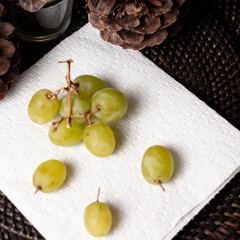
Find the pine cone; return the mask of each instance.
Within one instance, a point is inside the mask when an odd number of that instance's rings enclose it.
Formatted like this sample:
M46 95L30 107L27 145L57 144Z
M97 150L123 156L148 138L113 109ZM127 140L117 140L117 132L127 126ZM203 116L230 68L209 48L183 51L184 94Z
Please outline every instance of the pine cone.
M100 30L101 37L105 40L113 44L121 46L125 49L128 48L136 50L140 50L148 46L152 46L160 44L169 36L172 36L180 30L181 26L180 22L187 11L187 5L183 3L187 0L124 0L120 1L114 0L88 0L88 5L90 12L88 16L90 23L96 28Z
M20 64L20 55L18 49L18 39L14 34L14 28L10 23L6 22L3 21L3 17L4 9L3 5L0 2L0 99L1 101L4 97L7 91L10 87L12 82L17 79L19 75L18 72Z

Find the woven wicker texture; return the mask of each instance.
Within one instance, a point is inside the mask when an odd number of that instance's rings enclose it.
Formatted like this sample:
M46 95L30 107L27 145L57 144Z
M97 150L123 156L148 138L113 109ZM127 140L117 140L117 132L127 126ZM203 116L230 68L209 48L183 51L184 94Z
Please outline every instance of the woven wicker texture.
M162 45L142 50L142 53L154 62L200 98L224 117L236 127L240 130L240 52L238 47L240 39L240 0L192 0L190 3L190 12L180 33L174 37L165 41ZM235 240L240 239L240 173L238 173L231 182L227 184L223 190L193 219L184 228L174 239L191 239L195 240L202 239L221 239L219 240L231 239ZM41 236L21 214L5 196L0 191L0 240L18 239L31 239L43 240ZM39 59L63 39L77 30L87 22L87 13L84 0L75 0L73 11L73 18L69 29L58 39L52 42L41 44L20 43L20 50L22 54L22 72Z

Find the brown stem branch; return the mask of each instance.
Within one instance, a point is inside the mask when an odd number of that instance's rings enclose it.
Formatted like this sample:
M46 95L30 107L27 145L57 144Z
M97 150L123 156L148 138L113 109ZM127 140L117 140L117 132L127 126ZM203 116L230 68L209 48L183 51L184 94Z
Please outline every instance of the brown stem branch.
M76 88L80 87L79 86L79 82L73 83L75 82L71 82L72 85Z
M50 99L55 99L57 97L61 90L62 91L68 91L68 89L63 87L60 88L56 91L49 94L47 94L47 98Z
M165 190L165 189L162 185L161 181L157 179L155 181L157 185L159 185L161 187L164 192Z
M97 202L99 202L100 190L100 186L98 189L97 200Z
M66 119L67 121L67 128L71 128L71 84L70 75L71 63L74 61L70 59L66 60L68 61L59 61L59 63L67 63L68 67L68 71L67 73L66 80L68 87L67 86L68 92L68 96L67 94L68 102L68 114Z
M59 126L63 120L68 119L63 117L58 121L54 122L52 122L52 126L54 126L52 130L53 132L57 131L57 130Z
M98 104L93 111L85 114L79 115L71 115L71 118L75 118L75 117L83 119L87 119L89 124L90 125L92 125L93 124L91 120L90 119L91 116L95 113L99 111L100 111L100 107Z
M61 119L55 122L52 122L52 126L54 126L52 130L54 132L56 131L63 120L67 120L69 118L71 122L73 118L76 118L87 119L89 123L89 125L92 125L93 124L91 120L90 119L91 116L95 113L99 111L100 111L100 107L98 104L93 111L85 114L72 114L68 117L69 116L65 117L61 117Z
M41 191L42 187L38 185L35 192L33 193L36 194L40 189Z
M87 119L87 114L81 114L83 115L77 114L72 114L71 117L72 119L75 118Z
M71 112L71 87L69 79L69 73L66 77L66 78L68 85L68 93L67 97L68 101L68 108L67 123L67 128L71 128L71 118L70 120Z
M92 125L93 124L91 120L90 119L91 116L95 113L101 110L100 106L98 104L93 111L87 114L86 118L88 121L89 125Z
M70 91L75 93L77 96L79 93L79 92L76 88L71 86Z

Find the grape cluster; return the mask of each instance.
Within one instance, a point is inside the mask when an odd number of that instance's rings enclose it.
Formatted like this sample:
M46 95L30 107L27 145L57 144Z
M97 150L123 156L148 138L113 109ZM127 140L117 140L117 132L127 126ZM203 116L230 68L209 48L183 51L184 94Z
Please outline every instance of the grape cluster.
M89 151L94 155L98 157L106 157L112 154L115 148L115 137L113 131L105 122L109 122L118 120L126 114L128 106L125 96L118 90L111 88L107 88L104 82L99 78L89 75L83 75L78 77L72 82L70 79L70 67L72 60L65 61L68 65L68 73L66 77L68 87L59 89L55 92L45 89L40 90L33 95L28 107L28 114L31 120L38 124L45 124L49 122L59 113L60 117L59 119L51 124L48 135L52 143L56 145L65 147L74 146L80 143L82 140ZM57 95L62 91L67 91L68 94L59 100ZM91 119L93 116L100 121L94 123ZM88 126L82 127L87 124L85 123L88 122Z
M66 77L68 87L59 89L55 92L45 89L39 90L32 98L29 104L28 111L29 116L32 121L38 124L45 124L51 121L59 112L60 118L51 124L48 135L52 143L58 146L74 146L80 143L82 139L88 150L94 155L98 157L106 157L112 154L115 148L115 137L113 131L105 122L109 122L118 120L126 114L128 105L127 101L124 95L116 89L110 88L106 88L105 84L101 79L88 75L83 75L78 77L72 82L70 79L70 67L72 60L68 60L68 73ZM169 181L172 176L174 168L174 162L171 154L166 148L156 145L149 148L145 153L142 160L142 174L146 181L151 184L157 184L165 191L162 183ZM33 184L36 189L36 192L41 191L45 193L49 193L58 189L65 181L67 172L64 164L57 160L52 159L44 162L38 166L33 176ZM112 223L112 217L111 212L107 205L99 201L100 188L99 190L97 201L92 203L85 208L84 219L85 227L92 236L99 237L106 235L110 231ZM59 101L58 94L62 91L66 91L68 96L63 96ZM94 123L92 120L93 116L95 119Z
M126 114L128 106L125 96L118 90L111 88L107 88L104 82L99 78L89 75L83 75L78 77L72 82L70 79L70 68L72 60L65 61L68 65L68 73L66 77L68 87L59 89L55 92L45 89L40 90L33 95L28 107L28 113L29 117L34 123L41 124L45 124L53 120L57 113L61 116L59 119L51 124L48 135L52 143L58 146L68 147L78 145L82 139L88 150L94 155L98 157L106 157L112 154L115 148L115 137L113 131L105 122L109 122L118 120ZM45 193L49 193L58 189L64 182L67 174L65 165L60 161L52 159L44 162L38 166L33 175L33 184L37 192L41 191ZM84 217L84 221L87 231L92 235L96 237L104 236L110 231L112 223L112 217L111 212L106 204L99 202L99 193L96 201L89 205L85 210ZM67 95L58 100L58 94L62 91L66 91ZM90 118L95 117L95 122Z

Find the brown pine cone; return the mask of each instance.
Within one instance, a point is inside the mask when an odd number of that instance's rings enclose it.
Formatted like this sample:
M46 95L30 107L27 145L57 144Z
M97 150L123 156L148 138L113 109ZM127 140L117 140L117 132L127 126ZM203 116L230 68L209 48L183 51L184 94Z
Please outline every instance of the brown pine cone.
M10 87L12 82L17 79L19 75L18 73L20 62L20 55L18 49L18 39L14 34L14 28L10 23L6 22L3 21L4 8L2 4L0 2L0 99L1 101L4 97L7 91Z
M148 46L152 46L160 44L169 36L172 36L180 30L182 17L186 14L187 10L186 0L123 0L119 1L115 0L88 0L88 5L90 12L88 16L90 23L96 28L100 30L101 37L105 40L113 44L121 46L124 48L128 48L136 50L140 50Z

